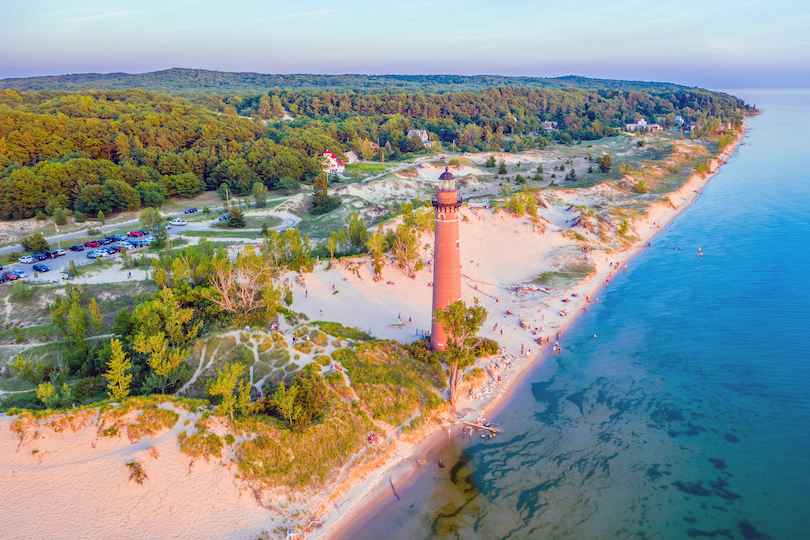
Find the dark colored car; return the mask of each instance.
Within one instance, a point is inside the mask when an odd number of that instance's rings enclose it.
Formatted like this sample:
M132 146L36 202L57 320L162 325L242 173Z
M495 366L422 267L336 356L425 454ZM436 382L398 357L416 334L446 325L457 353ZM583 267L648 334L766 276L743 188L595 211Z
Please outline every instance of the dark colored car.
M116 241L118 241L118 242L127 240L128 236L124 234L114 234L116 235L111 235L110 238L112 238Z
M218 221L225 221L229 219L230 217L230 215L228 214L224 214L217 218Z
M43 253L37 253L32 256L38 261L48 260L47 259L49 258Z
M46 265L42 264L36 264L32 267L34 271L42 273L49 272L50 270Z
M122 246L118 245L112 245L114 246L110 246L110 249L117 253L122 251Z
M195 213L198 211L196 207L192 208L190 208L184 211L184 214L190 214Z
M111 255L115 253L116 252L113 247L103 247L98 249L105 252Z
M86 247L95 248L100 247L101 243L95 240L91 240L84 243L85 248Z
M82 245L73 245L68 249L71 251L76 251L74 252L82 251L84 250L84 246Z
M101 245L107 245L113 242L114 241L106 237L104 238L102 238L97 241Z
M60 253L56 250L48 250L44 252L44 253L48 259L54 259L58 257Z
M14 281L20 278L19 277L19 276L15 274L10 272L5 272L7 273L2 274L2 277L6 279L8 281Z

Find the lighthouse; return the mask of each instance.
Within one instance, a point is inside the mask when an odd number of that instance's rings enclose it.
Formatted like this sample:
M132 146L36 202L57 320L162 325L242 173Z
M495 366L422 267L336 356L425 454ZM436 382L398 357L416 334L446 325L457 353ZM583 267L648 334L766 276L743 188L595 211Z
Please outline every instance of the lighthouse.
M462 203L456 189L454 175L446 168L439 178L438 190L432 202L435 210L435 224L433 296L432 313L445 307L461 299L460 272L459 221L459 209ZM433 317L431 332L431 349L442 351L446 348L447 334L439 323Z

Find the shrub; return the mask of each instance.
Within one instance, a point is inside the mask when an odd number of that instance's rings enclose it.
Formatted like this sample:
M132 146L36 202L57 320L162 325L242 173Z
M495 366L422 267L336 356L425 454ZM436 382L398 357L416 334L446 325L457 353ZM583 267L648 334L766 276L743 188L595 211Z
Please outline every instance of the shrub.
M67 215L65 209L59 208L54 211L53 218L55 224L61 226L67 224Z
M78 211L74 211L74 218L77 223L82 223L86 222L86 215L82 212Z
M338 338L345 339L351 339L357 341L369 341L374 340L374 337L370 334L356 328L348 327L336 322L316 321L312 323L319 327L325 333Z
M90 236L99 236L101 235L101 231L99 229L95 228L89 228L87 231L87 235Z
M21 243L24 250L30 252L39 253L50 249L50 246L45 237L41 232L36 232L31 236L24 238Z
M208 461L210 457L220 458L222 454L223 444L222 440L215 433L202 431L189 436L184 431L178 434L178 441L182 452L194 458L204 457ZM233 444L233 435L230 440L229 444Z
M136 460L125 464L130 469L129 480L133 480L140 485L142 485L144 481L148 479L147 475L143 469L142 464Z
M138 418L136 422L127 426L127 434L129 439L133 442L137 441L144 436L153 436L164 429L172 428L179 418L179 414L172 410L162 409L155 406L147 407Z

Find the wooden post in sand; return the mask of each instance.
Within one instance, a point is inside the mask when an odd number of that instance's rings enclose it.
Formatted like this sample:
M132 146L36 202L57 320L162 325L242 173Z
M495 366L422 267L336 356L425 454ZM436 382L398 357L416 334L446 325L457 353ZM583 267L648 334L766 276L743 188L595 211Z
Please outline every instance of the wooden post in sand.
M445 171L439 178L439 184L436 196L432 202L435 212L435 224L433 298L432 313L445 307L461 299L460 274L459 219L458 211L462 203L456 189L454 176L447 167ZM434 317L432 321L431 338L431 348L440 351L445 349L448 335Z

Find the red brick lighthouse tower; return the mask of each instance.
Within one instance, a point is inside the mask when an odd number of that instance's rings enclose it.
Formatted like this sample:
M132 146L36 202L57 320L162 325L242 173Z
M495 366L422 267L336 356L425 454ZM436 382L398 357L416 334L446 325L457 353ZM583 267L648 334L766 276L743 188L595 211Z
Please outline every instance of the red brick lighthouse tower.
M459 225L459 208L462 202L456 190L454 175L447 170L440 176L436 197L432 200L435 210L435 232L434 255L433 303L432 312L443 308L461 299L460 272ZM433 319L432 323L431 336L431 347L435 350L442 350L446 349L447 335L442 326Z

